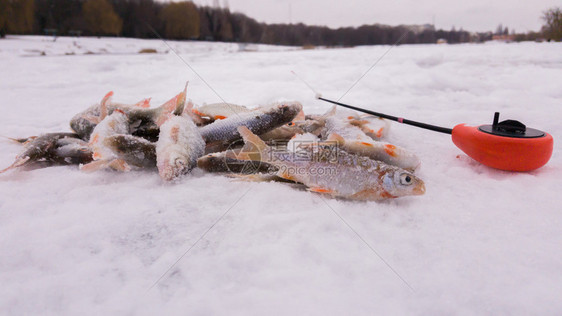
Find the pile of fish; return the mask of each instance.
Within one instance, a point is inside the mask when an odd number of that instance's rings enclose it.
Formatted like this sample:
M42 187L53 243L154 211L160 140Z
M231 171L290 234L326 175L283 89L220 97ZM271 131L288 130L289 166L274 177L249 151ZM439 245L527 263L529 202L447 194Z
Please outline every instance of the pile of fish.
M13 140L23 144L24 148L13 164L0 173L16 168L34 169L55 165L79 165L80 170L87 172L109 169L125 172L134 169L157 169L162 180L169 181L183 177L197 167L209 172L215 172L253 181L281 181L302 184L309 190L341 198L359 200L378 200L410 195L422 195L425 191L424 182L413 174L420 164L417 156L404 148L385 142L390 125L385 119L346 110L336 112L335 107L325 114L305 115L300 102L284 102L252 109L234 104L220 103L198 106L186 101L187 85L186 89L159 107L150 108L150 98L131 105L112 102L113 92L109 92L100 102L75 115L69 123L74 133L51 133Z

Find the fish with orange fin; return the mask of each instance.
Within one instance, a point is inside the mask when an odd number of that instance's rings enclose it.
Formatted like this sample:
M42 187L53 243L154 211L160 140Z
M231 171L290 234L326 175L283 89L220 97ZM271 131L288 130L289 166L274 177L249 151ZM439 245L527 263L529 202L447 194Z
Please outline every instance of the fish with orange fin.
M372 159L377 160L405 169L413 171L419 167L421 163L419 158L412 152L402 147L392 144L386 142L376 141L366 135L359 127L352 125L338 117L331 117L326 120L325 139L330 142L335 142L341 148L348 152L368 157Z
M349 116L347 119L350 124L358 127L369 137L374 140L378 140L385 139L388 135L390 128L390 122L386 119L371 115L360 115L355 116Z
M111 102L113 92L109 92L104 97L100 103L92 106L77 114L71 119L70 124L71 128L84 140L89 141L91 135L95 127L107 116L112 114L115 110L119 109L127 115L130 124L132 128L132 134L152 140L156 140L158 136L158 120L161 123L166 119L168 114L176 111L177 99L181 97L180 93L160 106L155 108L149 108L150 104L150 99L145 99L133 105L129 105Z
M198 128L189 115L171 115L160 127L160 132L156 147L157 168L162 179L168 181L176 179L190 172L193 168L197 166L197 159L205 154L205 142L202 137ZM188 103L188 113L192 105Z
M191 110L194 113L202 117L208 117L211 121L224 119L238 114L245 113L253 111L252 110L244 106L228 103L215 103L211 104L205 104Z
M416 170L421 164L420 160L418 156L402 147L385 142L370 140L351 140L345 139L337 133L331 133L326 140L331 143L337 143L338 146L348 152L368 157L372 159L381 161L388 164L412 171Z
M90 148L92 149L94 161L86 165L81 166L81 170L89 172L108 167L108 166L121 171L126 171L130 170L130 166L123 161L114 161L119 159L111 149L105 143L106 138L116 135L123 134L130 134L129 117L122 111L117 109L103 119L93 130L89 143Z
M374 200L374 201L411 195L420 195L425 193L425 186L422 180L410 172L398 167L394 166L362 156L351 154L334 146L326 146L322 145L310 146L309 156L295 155L287 151L283 152L274 150L246 127L242 126L237 128L245 143L243 149L233 158L256 161L263 161L278 167L276 175L285 179L301 183L307 186L310 191L326 194L331 196L357 200Z
M2 173L12 169L33 166L33 168L55 165L65 165L87 163L92 160L92 153L87 144L79 138L77 134L69 133L48 133L28 139L24 144L24 149L16 158L15 162L8 167L0 171Z

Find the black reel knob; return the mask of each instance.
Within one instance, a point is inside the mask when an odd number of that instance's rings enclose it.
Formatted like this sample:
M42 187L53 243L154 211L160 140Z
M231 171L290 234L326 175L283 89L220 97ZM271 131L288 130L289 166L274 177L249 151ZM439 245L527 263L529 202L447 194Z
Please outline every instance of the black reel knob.
M493 124L491 125L483 125L478 128L481 131L489 134L506 137L521 138L536 138L545 136L544 132L532 128L528 128L522 123L516 120L505 120L499 123L499 112L495 112Z

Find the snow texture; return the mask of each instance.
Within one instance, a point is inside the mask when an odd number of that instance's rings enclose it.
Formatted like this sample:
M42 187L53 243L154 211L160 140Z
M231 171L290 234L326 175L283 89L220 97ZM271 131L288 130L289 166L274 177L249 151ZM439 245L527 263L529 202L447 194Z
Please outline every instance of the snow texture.
M281 183L253 183L235 180L197 170L175 183L164 183L154 170L120 173L107 170L86 175L73 166L9 172L0 175L0 314L91 315L109 314L142 315L166 314L171 315L266 315L481 314L553 315L562 313L562 207L562 162L560 140L562 133L562 43L491 43L454 45L401 45L395 48L341 100L376 111L448 127L459 123L490 124L495 112L552 134L555 140L553 156L547 165L533 172L514 173L495 170L476 163L453 145L450 136L394 123L388 141L415 152L423 162L416 174L425 181L427 192L424 196L407 197L380 203L334 200ZM113 90L116 102L132 103L149 96L157 105L181 91L187 79L190 83L188 96L197 104L225 102L250 106L263 105L282 100L299 100L307 113L324 113L332 106L314 98L315 94L291 74L292 69L327 98L337 99L390 47L386 46L308 50L258 45L250 47L202 42L169 42L221 97L214 92L159 40L114 39L26 37L0 39L0 102L2 109L0 136L19 137L69 130L69 119ZM11 164L22 146L0 139L0 168ZM155 48L158 54L136 54L142 48Z

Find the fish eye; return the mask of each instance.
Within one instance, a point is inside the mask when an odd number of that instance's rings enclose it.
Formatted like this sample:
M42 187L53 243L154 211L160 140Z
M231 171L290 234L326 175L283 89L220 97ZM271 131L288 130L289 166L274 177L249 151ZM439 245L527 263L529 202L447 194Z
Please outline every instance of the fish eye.
M400 183L403 185L411 185L412 183L412 178L409 174L403 173L405 174L401 174L400 179Z

